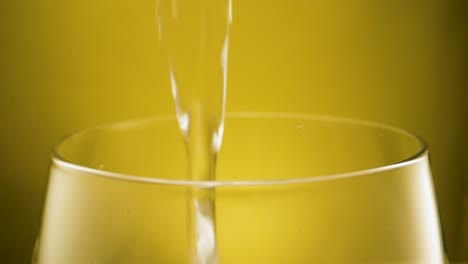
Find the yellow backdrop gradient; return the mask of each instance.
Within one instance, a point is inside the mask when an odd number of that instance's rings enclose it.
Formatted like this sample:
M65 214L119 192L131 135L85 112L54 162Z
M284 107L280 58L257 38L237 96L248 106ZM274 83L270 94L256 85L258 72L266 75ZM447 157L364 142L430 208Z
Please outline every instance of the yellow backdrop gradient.
M408 1L337 0L325 1L295 0L233 0L234 21L230 43L227 111L273 111L304 112L351 117L382 122L407 129L423 137L430 144L433 173L448 255L453 259L468 259L468 227L463 216L463 205L468 213L464 182L468 182L465 168L467 143L465 75L463 24L467 23L461 10L465 5L456 0ZM47 0L5 0L0 3L0 148L0 198L2 202L0 216L2 263L28 263L38 230L47 181L50 149L57 139L67 133L101 123L174 112L167 73L157 41L154 0L97 0L69 1Z

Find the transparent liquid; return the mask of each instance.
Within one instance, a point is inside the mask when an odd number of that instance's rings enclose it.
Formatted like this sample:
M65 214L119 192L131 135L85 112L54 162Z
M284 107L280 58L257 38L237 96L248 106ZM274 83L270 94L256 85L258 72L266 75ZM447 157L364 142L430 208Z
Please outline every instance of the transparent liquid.
M377 168L400 161L419 148L414 138L378 127L372 128L347 122L339 123L316 120L278 118L230 118L227 124L229 131L223 141L223 153L217 168L217 179L238 181L267 180L294 180L301 176L332 175L323 180L269 185L233 185L217 186L215 193L216 233L219 262L225 264L236 263L388 263L443 264L443 253L427 155L423 155L402 166L339 178L334 174L368 168ZM190 256L187 247L187 198L187 185L149 183L134 176L126 176L127 180L118 179L54 162L51 169L48 191L36 263L44 264L123 263L166 263L185 264ZM181 180L185 177L183 165L185 152L175 119L156 122L129 122L106 128L88 130L64 141L57 150L60 155L76 164L97 169L103 164L106 171L142 176L147 180Z
M192 180L215 180L216 157L221 145L223 135L226 92L229 28L232 20L230 0L211 1L197 0L158 0L156 4L159 39L166 54L179 127L185 139L188 162L188 178ZM215 228L215 201L214 190L210 188L188 189L188 212L189 216L188 225L189 246L191 254L190 259L193 264L213 264L218 262Z
M301 263L386 263L443 264L431 187L430 175L424 162L387 173L316 183L270 186L222 187L216 189L216 206L219 258L223 264L254 263L268 264ZM185 221L186 195L183 187L178 187L122 181L53 167L47 204L48 208L42 230L41 252L38 263L45 264L122 263L187 263L187 253L184 246L186 231L182 226ZM260 159L261 170L267 167L266 159ZM291 174L297 173L299 169L291 166Z

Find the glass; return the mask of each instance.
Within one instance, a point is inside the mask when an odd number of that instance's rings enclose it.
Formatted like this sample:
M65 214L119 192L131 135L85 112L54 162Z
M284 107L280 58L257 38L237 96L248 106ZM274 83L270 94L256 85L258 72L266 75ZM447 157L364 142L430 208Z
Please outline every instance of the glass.
M445 263L426 145L416 137L400 129L368 122L311 115L276 113L228 113L223 147L219 156L216 181L191 181L186 179L184 143L174 117L163 117L118 123L85 130L68 137L58 143L54 150L42 227L33 262L41 264L106 263L188 263L188 208L187 196L191 188L213 188L215 195L216 229L220 263L432 263Z

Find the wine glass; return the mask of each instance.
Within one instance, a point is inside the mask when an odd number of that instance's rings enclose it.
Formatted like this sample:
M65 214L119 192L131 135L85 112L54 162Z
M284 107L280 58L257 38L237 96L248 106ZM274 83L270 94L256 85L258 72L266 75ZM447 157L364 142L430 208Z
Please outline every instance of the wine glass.
M79 132L60 141L54 149L45 209L33 263L37 264L130 263L190 263L188 228L188 196L190 189L212 189L214 193L216 238L220 264L240 263L444 263L444 255L426 145L417 137L400 129L371 122L305 114L279 113L229 113L226 122L225 137L218 161L215 181L193 181L187 178L184 143L175 118L166 116L106 125Z

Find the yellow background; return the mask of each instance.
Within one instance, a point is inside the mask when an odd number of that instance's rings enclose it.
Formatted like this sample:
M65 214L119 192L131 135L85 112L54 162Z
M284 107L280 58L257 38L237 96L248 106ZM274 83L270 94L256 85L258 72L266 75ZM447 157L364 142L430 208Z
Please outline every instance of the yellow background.
M468 259L468 216L463 217L463 206L468 214L466 151L468 147L466 67L466 6L459 0L406 1L340 0L322 1L300 0L233 0L234 18L230 49L227 111L282 111L307 112L352 117L377 121L405 128L425 138L430 145L433 172L448 255L453 259ZM153 0L113 1L3 0L0 4L0 195L1 202L0 219L2 263L28 263L38 229L47 179L50 149L57 138L72 131L101 123L164 113L174 113L166 71L163 67L157 40Z

